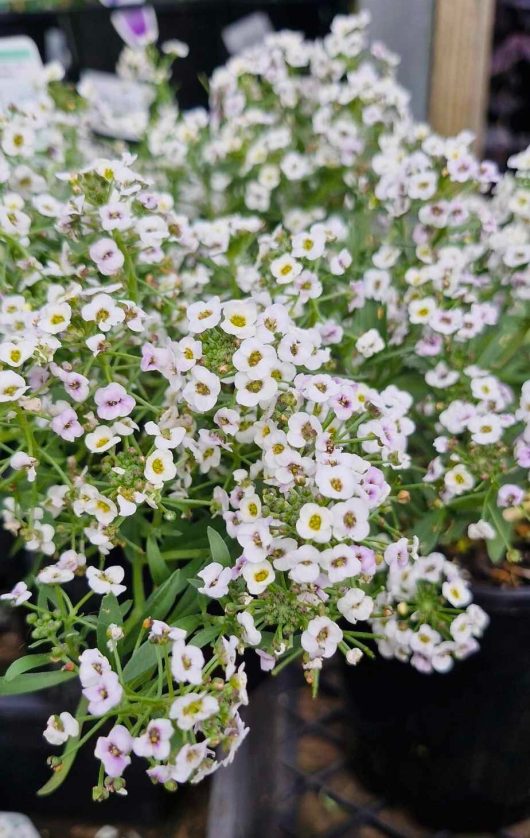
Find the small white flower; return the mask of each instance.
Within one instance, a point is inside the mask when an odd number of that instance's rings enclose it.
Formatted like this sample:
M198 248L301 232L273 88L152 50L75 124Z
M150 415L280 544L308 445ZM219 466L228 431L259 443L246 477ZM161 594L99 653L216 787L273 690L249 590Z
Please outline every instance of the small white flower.
M124 577L124 569L120 566L113 566L100 570L94 566L89 566L86 571L86 575L89 586L95 593L103 595L108 593L112 593L118 596L126 590L126 586L121 584Z
M444 479L445 486L451 495L460 495L472 489L475 484L475 479L463 464L458 464L446 473Z
M24 379L24 378L17 373L9 370L0 371L0 403L14 401L18 400L25 392L28 388Z
M148 456L145 463L144 474L147 480L155 486L161 486L163 483L174 479L176 475L177 471L171 451L164 449L158 448Z
M53 715L48 718L47 726L43 734L45 739L52 745L58 746L64 744L69 737L78 737L80 729L78 721L68 712L64 711L57 715Z
M182 639L174 643L172 650L171 668L174 679L179 682L187 682L191 684L198 685L202 683L202 670L205 662L203 653L200 648L191 644L186 645Z
M245 643L252 646L258 645L261 641L262 636L260 631L256 629L253 616L250 612L244 611L237 614L236 619L242 628L242 638Z
M322 507L315 503L306 503L301 507L298 519L296 525L296 529L301 538L315 541L318 543L326 543L330 541L331 537L332 514L326 507Z
M100 425L95 428L95 430L87 434L85 438L85 443L90 452L97 453L103 453L120 442L120 436L114 435L112 429L106 426Z
M481 518L478 522L470 524L468 527L468 538L475 540L479 540L483 539L488 540L494 539L496 535L495 529L486 521Z
M455 608L462 608L468 605L471 601L472 597L470 589L462 579L454 578L443 583L442 588L443 595Z
M293 281L301 272L303 268L302 264L295 259L289 254L285 254L282 256L278 257L272 261L270 266L271 272L280 285L287 284Z
M354 624L359 621L365 621L371 616L374 606L373 599L367 595L359 588L350 588L337 602L337 607L340 612L350 623Z
M255 596L259 596L275 579L275 573L271 564L267 559L259 562L248 562L243 566L242 574L245 580L249 593Z
M232 578L232 573L231 569L222 565L218 562L212 562L197 574L203 581L204 585L198 588L198 592L217 599L227 595L229 584Z
M343 639L343 632L337 624L325 616L313 618L309 623L306 630L301 634L301 644L303 649L309 654L311 658L327 658L331 657L335 654L338 644Z
M369 358L383 350L385 348L385 344L377 329L373 328L364 333L357 340L355 345L358 352L365 358Z
M216 714L219 709L219 703L214 697L203 693L189 693L176 699L171 706L169 713L170 718L175 720L178 726L182 730L191 730L196 724L209 718Z

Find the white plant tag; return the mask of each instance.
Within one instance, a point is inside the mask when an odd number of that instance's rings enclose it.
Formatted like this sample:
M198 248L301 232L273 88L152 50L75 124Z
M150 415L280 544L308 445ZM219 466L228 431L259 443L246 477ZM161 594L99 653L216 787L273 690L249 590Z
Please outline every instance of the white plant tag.
M42 70L43 66L37 46L32 39L26 36L0 37L0 108L5 108L11 104L20 104L35 98L42 86Z
M106 136L132 141L139 140L147 126L150 106L154 95L152 88L146 84L120 78L114 74L91 70L84 70L78 87L79 91L89 102L90 110L90 122L93 130Z
M225 27L221 33L224 44L228 52L232 55L239 53L244 49L262 41L265 36L273 31L273 27L269 16L263 12L255 12L244 17Z

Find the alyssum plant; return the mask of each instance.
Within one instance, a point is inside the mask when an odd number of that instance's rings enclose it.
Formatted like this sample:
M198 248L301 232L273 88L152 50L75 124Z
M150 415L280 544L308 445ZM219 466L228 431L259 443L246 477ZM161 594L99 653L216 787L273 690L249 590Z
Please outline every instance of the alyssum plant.
M69 681L80 684L79 708L51 716L44 736L64 753L49 760L54 773L43 792L57 788L86 742L101 763L93 797L126 792L126 768L134 757L145 760L149 778L172 789L185 781L195 782L231 760L247 732L238 710L248 699L242 653L252 647L270 671L299 658L315 691L322 662L338 650L355 665L375 638L382 654L398 656L423 671L445 671L475 650L487 622L459 566L432 548L451 539L444 522L455 521L498 548L514 537L506 520L526 514L527 387L516 410L508 409L523 370L516 351L529 324L525 295L530 249L526 242L529 193L507 178L490 204L482 195L497 175L470 155L468 136L445 141L409 120L405 96L392 78L392 59L380 46L366 59L362 18L337 18L327 39L311 44L285 32L236 59L213 76L211 111L182 114L165 100L164 73L152 74L159 87L139 156L114 156L90 135L81 102L55 82L34 105L9 111L0 128L0 241L3 248L0 317L0 465L4 526L33 558L31 573L2 599L28 609L31 653L15 662L0 681L0 694L23 692ZM150 48L121 67L155 67ZM502 351L509 382L491 373Z

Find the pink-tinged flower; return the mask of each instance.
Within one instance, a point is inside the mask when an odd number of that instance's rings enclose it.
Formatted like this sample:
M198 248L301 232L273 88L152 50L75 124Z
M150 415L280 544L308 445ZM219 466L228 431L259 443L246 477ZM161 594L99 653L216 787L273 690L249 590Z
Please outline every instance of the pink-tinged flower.
M391 566L395 564L402 568L407 566L410 558L417 558L416 553L417 548L415 540L411 547L407 538L403 537L396 542L388 546L384 552L384 558L387 564Z
M95 401L98 406L97 413L100 418L111 421L119 417L123 417L129 415L136 405L135 399L127 393L124 387L120 384L113 382L103 388L99 388L96 392L94 397Z
M105 276L110 276L119 272L123 266L125 257L112 238L102 238L91 246L89 251L90 257L95 263L99 272Z
M530 468L530 445L527 444L521 439L516 442L514 449L514 453L516 461L521 468Z
M137 8L116 11L111 14L111 21L117 33L127 45L133 49L145 48L147 46L156 42L158 38L158 26L156 14L153 8L149 6L145 6Z
M174 731L172 723L167 719L151 719L144 733L140 736L134 739L133 748L135 755L160 760L168 759L170 751L170 741Z
M97 649L87 649L79 656L79 678L83 687L89 687L98 684L102 677L106 673L111 672L111 667L108 659Z
M83 435L84 431L78 420L77 412L71 408L67 408L54 417L51 423L52 430L62 438L67 441L72 442L77 438Z
M167 764L156 764L145 771L153 783L159 783L164 784L172 778L172 766Z
M21 581L16 584L11 591L0 595L0 600L16 606L20 605L31 598L32 595L25 583Z
M87 378L79 373L72 372L68 372L58 376L62 380L64 388L68 395L76 402L82 402L86 400L89 394L89 382Z
M499 507L504 508L517 506L521 504L524 497L524 492L521 487L514 484L505 484L499 489L497 497L497 503Z
M102 674L97 683L83 689L83 694L88 701L88 712L92 715L97 716L101 716L120 703L123 693L123 689L119 682L117 674L111 670Z
M106 774L111 777L120 777L125 769L131 763L131 758L129 755L133 746L133 739L128 730L122 725L119 724L114 726L106 737L98 737L95 749L94 754L103 764Z

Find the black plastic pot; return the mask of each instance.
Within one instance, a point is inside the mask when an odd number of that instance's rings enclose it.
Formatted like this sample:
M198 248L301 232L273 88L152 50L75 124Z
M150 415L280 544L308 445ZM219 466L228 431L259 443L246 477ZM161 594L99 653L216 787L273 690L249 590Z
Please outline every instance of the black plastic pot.
M475 830L492 830L517 821L530 814L530 588L504 590L475 586L475 599L490 615L491 623L481 641L481 650L445 675L424 675L397 661L377 660L345 671L348 696L351 704L353 759L360 778L389 801L407 805L423 823L440 828Z

